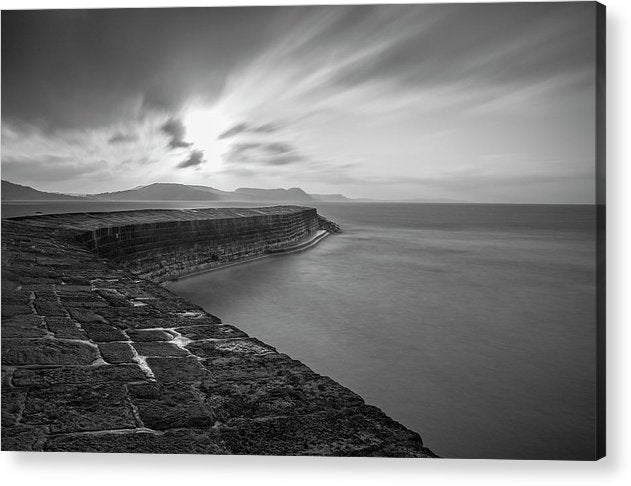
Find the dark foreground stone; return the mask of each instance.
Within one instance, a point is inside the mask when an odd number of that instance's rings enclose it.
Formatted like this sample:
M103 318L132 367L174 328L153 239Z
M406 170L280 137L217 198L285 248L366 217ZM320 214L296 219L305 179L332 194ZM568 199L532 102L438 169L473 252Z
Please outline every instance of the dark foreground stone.
M133 428L137 426L130 405L126 399L126 391L124 385L116 383L112 384L59 385L40 387L31 387L27 395L24 411L22 417L22 423L34 425L47 425L52 433L60 433L128 428Z
M47 451L113 452L157 453L206 454L231 454L232 452L225 447L215 431L207 429L181 429L179 430L171 430L164 433L157 433L146 431L133 431L121 433L110 433L60 436L49 438L42 448Z
M91 345L81 342L62 341L49 339L36 339L27 340L7 339L2 342L2 364L7 365L81 365L92 364L98 356L97 348Z
M303 416L287 417L267 417L253 420L245 419L235 419L230 422L228 427L222 430L221 436L228 448L237 454L280 455L369 456L435 457L432 453L423 447L420 436L390 419L375 407L364 406L335 412L326 411Z
M12 379L13 385L17 387L27 387L35 385L80 384L91 384L109 382L114 382L123 383L140 381L148 379L145 374L138 365L124 364L113 366L109 365L97 366L66 366L50 368L31 369L27 368L19 368L14 371Z
M174 211L145 211L47 216L2 221L2 450L114 452L435 457L423 444L420 436L387 417L381 410L366 405L360 396L230 325L154 283L172 274L219 260L260 252L284 237L292 244L294 236L323 227L314 210L294 207L281 208ZM143 252L136 253L136 238L141 239Z

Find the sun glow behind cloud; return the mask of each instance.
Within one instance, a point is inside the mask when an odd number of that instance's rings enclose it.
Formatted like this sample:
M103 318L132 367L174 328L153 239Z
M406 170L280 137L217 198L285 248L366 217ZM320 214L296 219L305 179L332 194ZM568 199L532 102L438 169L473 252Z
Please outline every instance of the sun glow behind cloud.
M200 104L193 104L184 111L182 118L184 126L186 130L186 137L197 149L204 152L204 157L207 162L207 169L213 170L219 168L222 162L222 159L228 148L227 144L224 140L220 139L220 135L233 123L218 108L211 106L204 106Z

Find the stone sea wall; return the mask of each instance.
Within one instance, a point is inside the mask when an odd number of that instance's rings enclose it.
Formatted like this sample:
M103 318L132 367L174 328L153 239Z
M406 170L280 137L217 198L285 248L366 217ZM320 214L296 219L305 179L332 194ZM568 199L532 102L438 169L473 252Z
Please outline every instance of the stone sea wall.
M99 257L107 258L128 269L141 277L161 281L239 261L255 258L267 253L274 253L304 242L311 237L319 236L318 231L334 230L333 224L320 217L315 209L290 206L279 206L269 208L247 209L200 209L180 211L169 210L127 211L110 215L105 222L101 214L68 215L48 215L30 219L41 225L59 224L73 227L77 232L76 238Z
M154 211L56 215L2 220L2 450L302 455L365 455L411 457L435 457L417 434L394 421L348 389L287 356L163 288L158 282L166 276L275 251L296 249L336 228L308 208L281 207L254 209ZM177 265L178 256L188 263Z
M98 229L84 235L85 245L99 256L105 257L124 265L133 272L146 278L160 281L192 272L200 271L233 262L255 257L277 248L281 248L302 240L321 228L315 209L306 208L290 212L208 219L176 220L145 224L136 224Z

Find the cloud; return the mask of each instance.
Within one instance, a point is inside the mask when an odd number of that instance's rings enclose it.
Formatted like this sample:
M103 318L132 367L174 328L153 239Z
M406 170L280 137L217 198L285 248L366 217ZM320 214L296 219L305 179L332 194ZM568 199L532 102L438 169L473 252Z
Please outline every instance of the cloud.
M296 148L290 144L283 142L272 142L268 143L262 142L245 142L241 143L236 143L231 146L229 152L223 157L226 161L234 163L274 166L288 165L306 160L304 156L300 154Z
M186 130L181 120L172 118L165 123L160 127L161 131L171 137L168 145L172 148L187 148L193 144L184 140Z
M295 154L288 154L286 155L282 155L268 158L266 161L267 164L276 166L283 165L287 165L297 163L303 161L305 157Z
M199 166L205 162L204 157L204 152L200 150L192 150L188 158L178 164L176 168L185 168Z
M170 150L165 144L164 134L160 130L166 119L162 113L101 128L89 128L68 130L60 129L50 132L33 125L16 124L2 120L2 175L9 180L26 185L36 185L39 189L60 192L76 192L80 186L82 192L102 192L108 190L117 190L144 183L148 173L157 178L165 177L182 156ZM126 142L115 140L125 138Z
M241 133L246 130L248 126L244 123L240 123L230 128L221 134L220 134L218 138L221 139L232 137Z
M123 143L134 142L138 140L138 135L134 133L127 133L117 132L107 141L111 144L116 144Z
M224 139L232 137L244 133L272 133L277 131L280 129L280 125L274 123L270 123L259 125L253 126L249 124L245 123L240 123L230 128L218 136L218 139Z
M261 125L254 127L250 127L250 131L254 133L272 133L277 131L281 128L279 124L273 123L268 123L266 124Z
M93 164L85 164L53 155L42 155L40 156L3 157L2 162L3 177L13 181L26 182L51 182L65 181L69 179L98 174L103 174L106 170L101 161L95 160Z
M293 152L294 148L290 145L286 143L276 142L278 143L269 143L264 145L264 149L271 154L287 154Z

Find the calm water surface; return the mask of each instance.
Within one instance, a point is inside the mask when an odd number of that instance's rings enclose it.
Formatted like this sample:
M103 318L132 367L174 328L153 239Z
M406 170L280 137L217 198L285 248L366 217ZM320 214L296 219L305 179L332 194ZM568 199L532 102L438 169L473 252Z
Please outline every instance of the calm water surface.
M365 204L317 204L320 213L340 223L345 233L329 237L306 252L277 256L188 278L169 284L169 288L256 337L342 383L407 426L421 433L426 445L443 457L584 459L593 457L595 373L595 208L588 206ZM155 203L124 204L99 208L158 207ZM3 204L3 217L26 209ZM162 203L162 207L193 207L189 204ZM62 203L65 212L78 203Z

